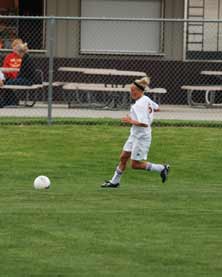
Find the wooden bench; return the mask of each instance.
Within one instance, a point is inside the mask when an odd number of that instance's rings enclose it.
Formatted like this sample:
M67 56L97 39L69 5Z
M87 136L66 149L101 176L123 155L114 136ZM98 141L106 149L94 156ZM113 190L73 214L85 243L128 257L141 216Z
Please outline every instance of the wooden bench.
M60 87L66 84L68 82L57 81L53 81L52 83L52 87ZM43 86L46 87L50 86L49 85L49 82L43 82Z
M160 88L156 87L158 88L146 88L144 92L146 94L147 92L149 96L151 94L153 97L153 101L158 103L159 105L161 102L161 97L162 95L167 93L167 90L164 88Z
M188 105L192 106L193 107L201 106L202 107L206 107L221 106L222 104L215 104L215 93L218 92L222 92L222 86L214 85L216 86L210 85L185 85L181 87L182 90L186 90L187 94L187 99ZM193 93L198 93L196 92L201 92L205 94L205 103L195 102L192 97Z
M1 87L0 86L0 90L5 91L10 91L10 90L14 92L16 97L18 97L18 101L21 101L22 99L22 97L21 96L25 95L24 100L24 106L27 107L33 107L35 104L37 100L35 96L34 99L30 99L31 92L38 90L43 88L43 84L36 84L34 85L29 86L25 85L5 85Z
M86 74L91 75L102 75L121 76L128 76L139 77L143 77L147 76L145 72L135 71L130 71L113 69L97 68L90 68L72 67L61 67L57 70L59 71L68 72L74 72Z
M64 94L63 95L64 101L68 103L68 107L71 108L73 102L76 102L82 106L80 107L88 106L93 107L107 107L112 108L116 107L116 100L118 96L119 96L121 92L123 96L123 101L122 106L127 106L129 92L129 88L127 87L115 87L107 86L106 84L84 83L68 83L63 86L63 90ZM102 102L101 100L99 104L96 100L96 99L99 93L100 95L100 100L102 96ZM107 97L108 93L112 93L112 97Z
M130 94L130 86L129 84L124 87L120 86L116 87L106 85L108 84L82 83L68 83L63 86L63 88L64 92L70 91L70 93L64 93L64 100L68 103L68 105L69 109L71 107L71 103L75 100L80 104L85 104L86 102L89 106L89 104L93 103L93 98L94 94L98 94L99 93L105 97L108 93L112 93L112 97L106 101L101 105L99 106L103 106L113 108L117 106L116 100L118 96L122 93L122 100L121 107L124 108L128 107L130 103L129 92ZM154 88L152 89L147 89L146 88L145 93L150 93L155 97L154 102L161 94L165 94L167 92L166 89L162 88ZM82 101L81 97L81 93L85 93L87 98Z

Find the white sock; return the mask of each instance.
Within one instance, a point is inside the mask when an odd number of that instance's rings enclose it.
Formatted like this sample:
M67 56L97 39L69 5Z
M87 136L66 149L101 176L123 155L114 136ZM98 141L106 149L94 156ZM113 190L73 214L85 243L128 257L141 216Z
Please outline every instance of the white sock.
M114 173L114 174L111 180L109 181L113 184L115 184L119 183L122 175L122 171L118 168L120 167L117 167L115 172Z
M148 163L147 162L147 167L145 168L149 171L153 171L160 172L164 169L164 166L160 164Z

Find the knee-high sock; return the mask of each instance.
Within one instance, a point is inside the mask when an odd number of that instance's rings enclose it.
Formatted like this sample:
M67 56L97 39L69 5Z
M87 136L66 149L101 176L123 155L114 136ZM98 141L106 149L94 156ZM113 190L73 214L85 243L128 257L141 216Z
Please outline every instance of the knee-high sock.
M118 168L120 167L117 167L111 180L109 181L113 184L115 184L119 183L122 175L122 171Z
M151 163L147 163L147 165L146 170L151 171L161 172L164 168L164 165Z

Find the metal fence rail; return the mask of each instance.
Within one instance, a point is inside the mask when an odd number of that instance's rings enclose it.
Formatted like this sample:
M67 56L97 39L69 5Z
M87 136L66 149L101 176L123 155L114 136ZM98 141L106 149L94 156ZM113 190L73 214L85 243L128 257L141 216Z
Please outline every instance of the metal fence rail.
M0 71L4 73L6 79L5 86L0 88L0 120L10 117L19 122L26 118L41 118L46 120L49 124L67 118L101 118L105 117L116 118L122 117L130 107L131 103L129 87L134 80L147 75L151 78L150 88L144 92L160 105L162 111L155 116L159 120L182 120L221 121L222 115L222 89L220 90L222 72L221 59L222 42L220 33L222 20L159 19L153 18L146 19L108 18L48 17L32 17L0 16L0 53L1 65ZM21 71L14 73L9 73L2 67L6 67L5 56L13 52L11 44L18 37L28 44L29 50L28 54L37 77L29 84L10 83L17 73L17 79ZM31 68L26 73L28 80L31 75ZM18 63L13 55L11 62Z

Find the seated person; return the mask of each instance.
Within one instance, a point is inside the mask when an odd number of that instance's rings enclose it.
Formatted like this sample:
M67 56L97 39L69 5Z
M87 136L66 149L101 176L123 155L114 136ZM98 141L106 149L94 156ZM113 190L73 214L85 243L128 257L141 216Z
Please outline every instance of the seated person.
M20 71L18 73L17 77L14 79L7 79L5 82L6 85L15 85L26 86L30 86L34 84L38 84L42 82L41 81L40 76L38 79L35 63L28 53L28 48L26 43L21 43L23 44L18 44L16 47L16 51L21 58L22 60ZM15 93L11 92L13 93L8 94L6 99L3 101L2 106L9 105L18 105L18 100Z
M9 79L4 82L8 85L29 85L38 84L41 82L40 78L36 78L38 77L37 75L36 68L35 64L33 60L29 55L28 52L28 48L26 43L21 43L16 46L16 51L22 60L21 65L20 71L18 73L17 77L14 79Z
M4 85L5 78L4 74L0 71L0 87Z
M16 48L18 44L22 44L24 42L20 39L16 39L12 42L12 46L13 52L8 54L4 59L3 63L3 67L10 68L20 69L22 60L20 56L17 52ZM17 76L18 72L5 72L5 76L6 80L9 79L15 79Z

